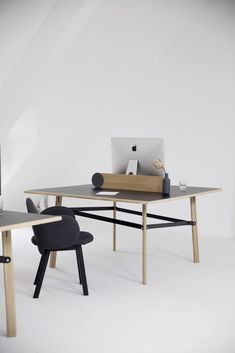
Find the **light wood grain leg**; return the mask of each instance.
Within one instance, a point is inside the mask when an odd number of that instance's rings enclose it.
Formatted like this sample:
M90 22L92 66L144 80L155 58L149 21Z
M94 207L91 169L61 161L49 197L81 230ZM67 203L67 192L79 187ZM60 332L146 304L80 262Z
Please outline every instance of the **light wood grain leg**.
M56 262L57 252L55 251L53 252L51 252L50 259L50 265L49 263L50 268L55 268L56 266ZM61 206L62 204L62 196L56 196L55 206Z
M113 251L116 251L116 225L117 224L113 223ZM116 219L116 202L113 202L113 208L114 206L113 215L113 219Z
M3 254L4 256L8 256L11 258L11 262L3 265L4 271L4 275L5 297L6 313L7 335L9 337L15 337L16 335L16 317L15 302L14 279L14 272L12 254L12 248L11 233L10 231L6 231L2 233L2 242Z
M143 232L142 237L143 235L142 244L142 282L145 286L147 283L147 205L143 204L142 207L142 230Z
M197 220L196 201L196 197L194 196L195 197L190 197L191 219L192 221L196 222L195 225L192 225L192 233L193 251L194 261L195 263L199 263L200 261L199 257L199 253L198 234Z

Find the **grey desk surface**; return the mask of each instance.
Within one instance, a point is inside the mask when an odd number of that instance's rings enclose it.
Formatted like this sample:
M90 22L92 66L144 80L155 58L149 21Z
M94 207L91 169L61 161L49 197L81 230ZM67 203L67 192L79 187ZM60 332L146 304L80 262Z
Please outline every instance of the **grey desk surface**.
M8 211L3 211L3 212L0 216L0 231L7 231L12 229L24 227L28 227L34 225L49 223L58 221L62 220L60 216L53 216L37 214L31 214L22 212Z
M135 191L113 190L106 190L96 189L90 184L86 185L80 185L60 187L38 189L34 190L28 190L24 192L31 194L50 195L75 198L93 199L109 201L135 203L147 204L150 203L156 203L168 201L181 198L188 198L194 196L202 195L222 190L218 188L196 187L187 187L186 191L181 191L178 186L171 186L171 192L169 196L166 196L161 193L145 192ZM115 195L100 195L96 193L101 191L115 191L119 192Z

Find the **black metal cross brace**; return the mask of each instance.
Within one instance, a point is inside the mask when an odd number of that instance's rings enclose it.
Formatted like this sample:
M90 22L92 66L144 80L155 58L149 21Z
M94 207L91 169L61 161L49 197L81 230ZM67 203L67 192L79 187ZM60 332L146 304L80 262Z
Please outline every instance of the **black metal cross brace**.
M75 214L79 216L98 220L110 223L117 224L130 227L140 229L144 229L142 224L126 221L114 218L102 216L94 214L89 213L86 211L101 211L112 210L116 209L116 211L142 216L142 212L123 208L110 206L111 207L83 207L71 208ZM151 224L147 225L147 229L162 228L166 227L181 226L190 225L194 225L197 223L194 221L190 221L179 219L163 216L147 213L147 217L162 220L167 222L165 223L161 223Z

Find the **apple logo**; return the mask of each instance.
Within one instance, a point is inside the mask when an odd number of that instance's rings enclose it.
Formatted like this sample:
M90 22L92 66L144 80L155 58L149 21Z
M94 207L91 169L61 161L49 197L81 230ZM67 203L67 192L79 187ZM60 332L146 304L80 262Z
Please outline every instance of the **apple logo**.
M137 150L137 146L136 143L133 147L132 145L132 151L136 152Z

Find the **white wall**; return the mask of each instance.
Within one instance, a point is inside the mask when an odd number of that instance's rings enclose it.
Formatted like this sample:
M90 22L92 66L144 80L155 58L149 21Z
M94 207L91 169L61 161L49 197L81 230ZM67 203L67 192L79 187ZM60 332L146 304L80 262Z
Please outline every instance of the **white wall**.
M165 137L167 166L173 183L178 183L179 179L186 179L190 185L222 187L224 192L198 198L198 209L201 234L225 237L234 237L235 191L234 135L235 91L235 3L231 1L216 1L190 0L184 1L118 0L78 0L10 1L0 1L0 141L2 145L4 195L5 207L13 209L23 209L25 196L23 190L37 187L89 183L94 171L110 171L110 136ZM154 208L156 212L177 215L181 217L189 216L186 202L182 201Z

